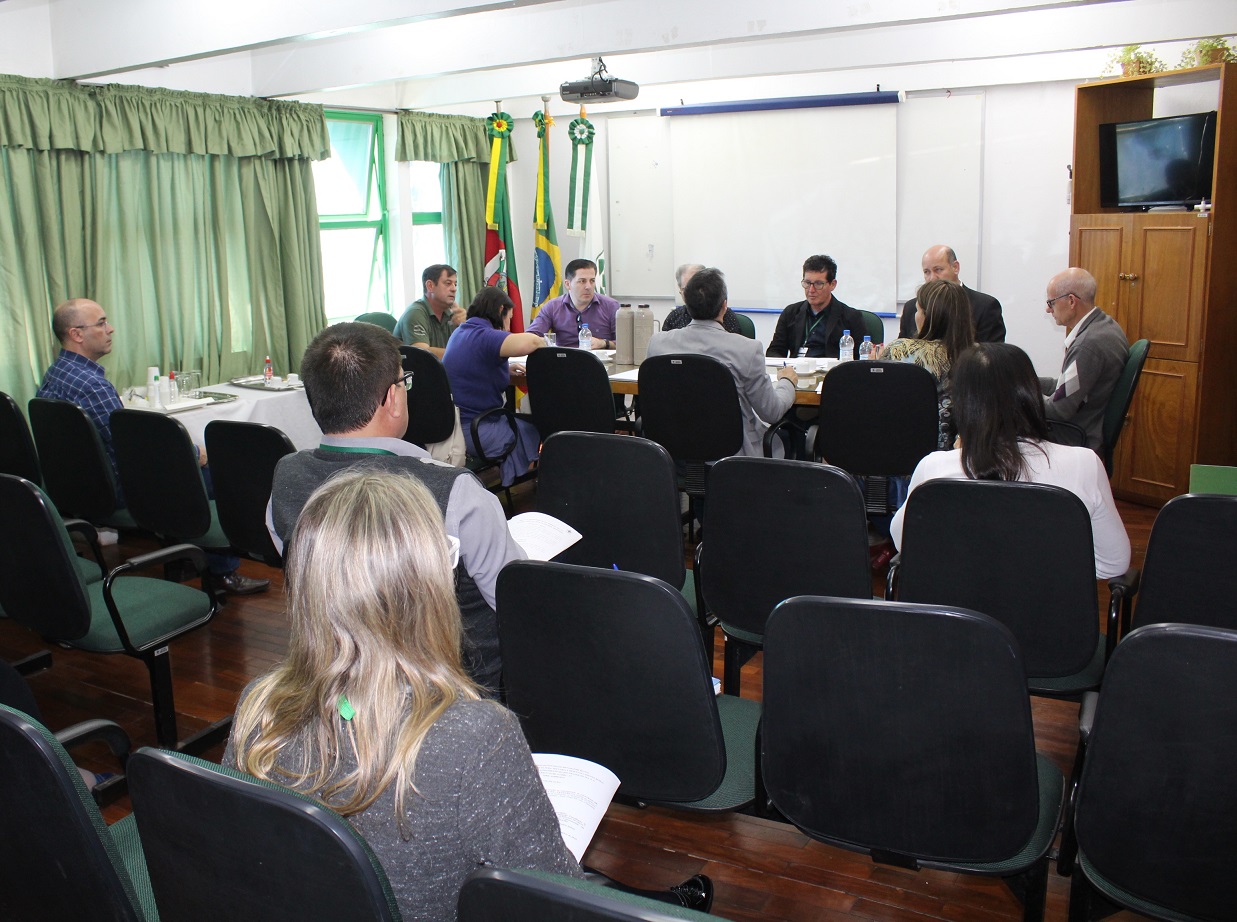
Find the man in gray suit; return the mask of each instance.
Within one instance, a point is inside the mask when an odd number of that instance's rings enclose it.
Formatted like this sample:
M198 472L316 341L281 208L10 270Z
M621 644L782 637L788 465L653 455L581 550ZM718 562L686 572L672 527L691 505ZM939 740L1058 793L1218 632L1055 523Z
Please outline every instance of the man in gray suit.
M762 438L769 422L778 420L794 402L797 375L791 367L779 368L776 384L770 380L764 361L764 354L758 341L729 334L720 322L727 308L727 290L722 272L715 268L704 268L694 274L684 288L684 301L692 319L688 327L654 334L649 343L648 356L687 353L704 354L717 359L727 366L735 379L744 418L744 444L740 454L750 456L763 456Z
M1052 278L1047 287L1047 312L1066 330L1065 355L1060 376L1045 389L1045 412L1050 420L1069 421L1085 431L1087 447L1099 451L1102 446L1103 417L1110 397L1127 361L1129 349L1127 337L1117 322L1094 305L1098 283L1088 271L1077 267L1067 269Z

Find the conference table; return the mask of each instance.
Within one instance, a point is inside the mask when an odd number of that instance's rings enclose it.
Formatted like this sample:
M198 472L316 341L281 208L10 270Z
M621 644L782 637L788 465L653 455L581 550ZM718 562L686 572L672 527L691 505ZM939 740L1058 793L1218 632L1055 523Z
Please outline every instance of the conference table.
M202 391L236 398L228 401L205 403L174 409L170 414L183 424L196 445L205 445L205 428L213 420L232 420L269 424L283 431L298 450L314 448L320 444L322 433L313 417L303 388L259 389L226 384L204 386Z

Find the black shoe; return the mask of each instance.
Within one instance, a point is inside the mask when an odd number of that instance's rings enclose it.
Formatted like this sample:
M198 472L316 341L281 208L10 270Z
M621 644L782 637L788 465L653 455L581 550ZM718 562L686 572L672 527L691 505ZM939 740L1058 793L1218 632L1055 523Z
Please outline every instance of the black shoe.
M216 585L226 593L236 595L249 595L264 592L269 589L270 583L269 579L257 579L245 577L236 570L231 573L215 577Z
M710 909L713 901L714 890L712 880L705 875L701 874L692 877L677 885L670 888L670 892L676 896L683 907L701 912L707 913Z

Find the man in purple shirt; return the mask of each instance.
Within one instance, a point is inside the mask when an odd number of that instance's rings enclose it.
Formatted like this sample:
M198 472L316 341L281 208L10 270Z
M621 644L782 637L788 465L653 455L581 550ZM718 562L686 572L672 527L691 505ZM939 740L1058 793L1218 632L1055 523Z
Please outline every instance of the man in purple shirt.
M586 259L576 259L568 263L564 271L566 294L544 304L526 331L540 335L552 330L556 335L556 345L566 347L579 347L579 330L586 324L590 327L593 349L611 349L615 347L615 318L619 305L618 301L596 292L597 267L595 263Z

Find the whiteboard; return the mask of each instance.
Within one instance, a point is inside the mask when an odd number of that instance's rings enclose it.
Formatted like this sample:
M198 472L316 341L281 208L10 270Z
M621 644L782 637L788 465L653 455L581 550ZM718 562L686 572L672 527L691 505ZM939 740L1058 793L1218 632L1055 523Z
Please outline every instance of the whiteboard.
M893 313L899 299L910 297L921 280L920 257L935 242L952 245L972 274L979 264L982 140L982 95L911 98L901 104L669 117L650 115L608 119L610 290L623 300L675 296L674 267L687 261L716 266L725 272L732 306L779 309L803 298L798 283L804 258L826 253L839 263L836 297L855 308Z

